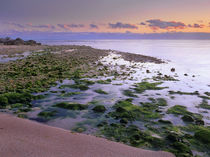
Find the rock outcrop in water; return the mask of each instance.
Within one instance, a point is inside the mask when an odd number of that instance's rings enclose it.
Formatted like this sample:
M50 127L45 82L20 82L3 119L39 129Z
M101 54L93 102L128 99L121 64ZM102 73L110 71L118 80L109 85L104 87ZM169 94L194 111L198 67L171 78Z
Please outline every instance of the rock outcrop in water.
M33 45L31 46L37 45L41 45L41 43L39 43L33 40L29 40L25 41L24 40L20 38L12 39L8 37L4 38L0 38L0 45Z

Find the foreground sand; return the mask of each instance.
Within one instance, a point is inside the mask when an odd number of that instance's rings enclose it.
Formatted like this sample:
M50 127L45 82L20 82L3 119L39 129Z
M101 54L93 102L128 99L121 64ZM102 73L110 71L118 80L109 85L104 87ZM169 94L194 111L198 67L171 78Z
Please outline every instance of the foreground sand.
M129 146L99 138L92 136L87 135L70 133L70 131L65 130L44 125L24 119L20 119L6 114L0 113L0 156L3 157L175 157L171 154L166 152L157 152L140 149L134 148Z

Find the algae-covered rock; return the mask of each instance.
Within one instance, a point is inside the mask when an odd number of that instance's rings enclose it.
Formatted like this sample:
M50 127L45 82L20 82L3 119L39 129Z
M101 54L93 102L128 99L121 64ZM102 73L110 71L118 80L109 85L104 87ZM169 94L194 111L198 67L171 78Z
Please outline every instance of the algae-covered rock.
M8 103L8 101L7 97L3 96L5 95L0 95L0 108L4 108Z
M106 111L106 108L102 105L97 105L99 106L95 106L92 110L95 112L97 112L102 113Z
M54 111L43 111L38 114L39 117L44 117L42 118L48 119L56 115L57 111L53 110Z
M84 110L88 108L88 106L83 104L76 103L66 102L62 102L57 104L54 106L61 108L72 110Z
M184 115L182 118L183 121L188 122L193 122L194 120L191 116L187 115Z
M176 156L180 157L184 156L182 157L189 157L193 156L192 152L189 146L183 143L179 142L176 142L170 145L175 148L173 149L176 149L175 154Z
M168 120L165 120L161 119L157 121L160 123L167 124L172 124L172 122Z
M205 144L210 144L210 128L202 128L197 131L195 133L194 137L198 140L204 143Z

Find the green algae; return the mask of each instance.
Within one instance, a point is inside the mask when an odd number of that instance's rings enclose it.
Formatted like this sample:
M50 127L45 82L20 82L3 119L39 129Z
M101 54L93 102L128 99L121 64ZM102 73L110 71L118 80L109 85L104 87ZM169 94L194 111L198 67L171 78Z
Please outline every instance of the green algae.
M137 97L139 96L135 95L133 91L129 90L124 90L123 93L125 96L132 97Z
M113 124L108 125L106 124L101 127L100 128L101 133L107 138L118 142L122 142L129 145L137 147L143 147L159 149L164 145L164 141L163 140L152 136L146 133L139 130L139 128L134 125L130 125L126 127L126 126L119 124L111 123Z
M101 89L97 89L93 91L97 92L95 93L102 94L109 94Z
M207 94L205 95L210 96L210 92L206 92L203 94Z
M55 46L44 50L42 54L36 53L21 60L18 60L13 62L9 62L1 65L0 70L1 75L0 76L0 93L10 92L15 91L22 90L20 91L26 90L31 93L32 92L42 92L48 90L52 86L56 85L56 81L63 80L67 78L72 78L77 79L83 77L92 69L95 69L95 66L90 66L95 62L102 56L107 55L106 51L93 49L89 47L83 46ZM72 49L78 49L71 53L63 52L60 54L50 53L55 50L60 51L67 49Z
M184 106L178 105L176 105L168 109L167 113L170 114L179 115L183 115L182 119L187 122L191 122L195 121L196 124L200 125L204 125L204 123L202 119L203 118L202 115L194 113L187 111L186 107Z
M154 111L154 108L151 108L146 105L147 106L139 106L132 104L132 99L128 99L126 100L119 101L112 107L116 110L114 111L109 113L109 117L110 116L116 119L120 119L125 118L129 120L130 121L141 120L152 119L156 119L161 117L161 116L158 112Z
M210 97L206 96L197 96L203 99L209 99L210 101Z
M157 86L162 84L162 82L148 83L150 82L140 82L142 83L137 83L133 86L135 86L134 90L138 93L142 93L147 90L161 90L169 87L159 87Z
M169 94L173 94L186 95L199 95L199 92L198 91L192 92L188 92L174 91L169 91Z
M201 107L201 108L210 110L210 105L208 104L208 100L207 102L204 98L201 103L200 102L199 107Z
M112 82L111 79L106 79L108 80L101 80L95 81L99 84L110 84Z
M15 113L23 112L27 112L31 110L32 104L31 106L31 101L37 98L37 97L32 95L28 93L21 93L11 92L7 92L9 93L0 94L0 108L10 108L15 111Z

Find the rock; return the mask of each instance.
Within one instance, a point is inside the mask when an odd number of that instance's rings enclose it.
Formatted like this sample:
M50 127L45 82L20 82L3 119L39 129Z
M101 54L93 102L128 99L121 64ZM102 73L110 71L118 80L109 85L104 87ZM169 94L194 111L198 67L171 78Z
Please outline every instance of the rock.
M127 124L128 122L128 120L126 118L122 118L120 121L120 123Z
M150 73L150 71L148 70L146 70L146 73Z
M197 119L195 122L196 125L204 125L205 124L203 120L201 119Z
M189 75L185 73L184 76L188 76Z
M169 132L166 138L172 142L178 142L182 140L182 137L181 139L180 135L173 131Z
M100 123L96 126L98 127L102 127L108 124L106 121Z
M160 119L159 121L158 119L158 122L166 124L172 124L171 121L165 120Z
M175 72L175 68L171 68L171 72Z

